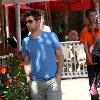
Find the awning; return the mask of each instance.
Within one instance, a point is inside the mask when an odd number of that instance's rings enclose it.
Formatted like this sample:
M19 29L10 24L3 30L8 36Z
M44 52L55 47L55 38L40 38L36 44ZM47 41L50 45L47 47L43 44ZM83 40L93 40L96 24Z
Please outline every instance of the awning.
M80 11L85 10L91 8L95 8L95 2L92 0L20 0L22 1L19 0L17 1L20 1L21 5L20 7L21 9L25 9L25 10L33 8L34 9L46 10L46 7L50 9L49 10L53 12L54 11L61 11L59 12L68 11ZM7 4L6 6L12 7L16 6L13 4ZM10 0L2 0L5 1L12 1ZM27 2L32 1L29 3ZM11 0L13 1L15 0Z
M45 4L49 7L50 11L78 11L85 10L89 8L95 8L95 2L94 4L93 0L58 0L56 1L42 2L31 3L31 7L35 9L38 9L45 10Z
M4 5L9 4L14 4L23 3L27 3L38 2L51 1L56 1L54 0L0 0L0 3Z

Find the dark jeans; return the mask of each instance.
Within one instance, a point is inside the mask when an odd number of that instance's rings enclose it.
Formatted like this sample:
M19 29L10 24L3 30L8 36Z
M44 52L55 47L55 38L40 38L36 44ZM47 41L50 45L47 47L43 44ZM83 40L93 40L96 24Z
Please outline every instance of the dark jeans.
M88 76L89 78L89 84L91 88L94 78L95 77L99 74L97 73L100 73L100 65L98 64L94 65L87 65ZM91 95L91 100L99 100L99 96L98 95L96 96Z

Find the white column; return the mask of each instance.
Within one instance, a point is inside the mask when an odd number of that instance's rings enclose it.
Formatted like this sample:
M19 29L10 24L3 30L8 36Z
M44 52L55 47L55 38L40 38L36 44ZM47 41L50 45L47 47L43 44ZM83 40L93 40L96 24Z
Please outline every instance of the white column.
M21 49L21 29L20 16L20 4L16 4L16 30L17 42L17 51L20 51Z

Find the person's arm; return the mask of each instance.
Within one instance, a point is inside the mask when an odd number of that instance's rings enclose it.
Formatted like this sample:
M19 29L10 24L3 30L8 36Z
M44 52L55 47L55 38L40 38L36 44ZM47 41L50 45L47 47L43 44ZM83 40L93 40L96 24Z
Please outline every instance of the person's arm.
M84 48L86 55L86 60L88 64L93 64L92 59L91 57L90 59L88 48L87 42L88 40L87 36L88 38L87 27L85 27L82 31L80 39L80 42L84 44Z
M30 79L31 69L30 62L29 53L27 47L28 43L28 39L26 38L25 37L22 41L22 54L23 58L24 70L26 74L27 83L29 83Z
M89 56L87 44L88 43L84 42L84 49L86 54L86 58L88 62L88 63L92 64L92 60Z
M58 69L57 77L60 81L61 79L63 70L64 62L64 56L63 56L61 48L57 48L59 49L56 49L56 55L57 57Z
M24 68L26 75L27 83L31 82L30 81L31 68L29 62L29 57L27 55L24 59Z
M64 57L61 49L61 45L57 36L54 32L52 32L49 34L51 37L52 45L55 51L57 60L58 68L58 72L57 70L58 74L57 72L57 77L60 81L61 79L63 70L64 62Z

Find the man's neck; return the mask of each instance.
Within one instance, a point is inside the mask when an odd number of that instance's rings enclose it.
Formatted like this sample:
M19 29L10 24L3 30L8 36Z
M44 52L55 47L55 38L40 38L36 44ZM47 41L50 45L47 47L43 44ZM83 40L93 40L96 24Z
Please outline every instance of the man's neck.
M96 23L91 23L88 25L92 28L96 28Z
M42 34L42 33L41 29L40 31L34 32L31 33L32 38L35 39L39 38Z

